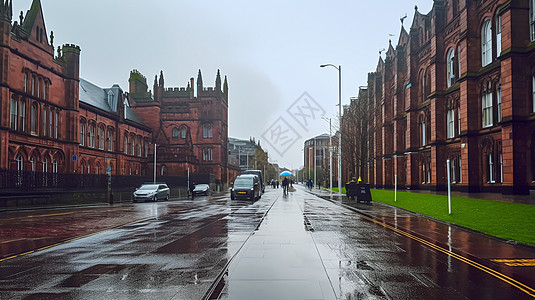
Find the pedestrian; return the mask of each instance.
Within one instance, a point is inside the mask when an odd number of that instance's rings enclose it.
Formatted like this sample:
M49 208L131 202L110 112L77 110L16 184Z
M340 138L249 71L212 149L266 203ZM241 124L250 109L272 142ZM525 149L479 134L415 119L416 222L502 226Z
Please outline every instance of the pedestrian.
M276 181L276 188L279 188L279 181Z
M189 190L191 195L192 201L194 198L194 193L193 193L195 186L195 182L191 182L189 188Z
M283 178L285 179L282 181L283 194L287 195L288 194L288 190L289 182L287 178Z

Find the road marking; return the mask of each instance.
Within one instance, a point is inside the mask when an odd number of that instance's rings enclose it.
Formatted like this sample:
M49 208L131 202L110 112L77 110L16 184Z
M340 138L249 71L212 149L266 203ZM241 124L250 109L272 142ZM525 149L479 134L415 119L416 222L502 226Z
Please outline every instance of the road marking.
M59 216L72 214L75 212L67 212L66 213L44 214L46 215L31 215L19 217L15 217L4 219L3 219L4 221L13 220L18 220L26 218L37 218L42 217Z
M535 298L535 289L524 284L499 272L453 252L441 247L434 244L428 241L394 227L387 224L364 215L360 215L365 219L398 233L427 246L443 253L465 263L489 274L517 288L530 296Z
M115 226L98 231L79 236L72 238L56 243L32 250L22 253L3 258L0 258L0 262L1 262L29 254L39 251L47 249L64 244L88 237L107 231L118 228L120 227L143 222L150 220L155 219L154 217L150 217L148 218L133 221Z
M515 267L535 267L535 259L491 259L491 261L504 264L508 266Z
M23 238L19 238L21 239L16 239L4 241L1 241L0 244L4 244L14 242L16 241L27 240Z

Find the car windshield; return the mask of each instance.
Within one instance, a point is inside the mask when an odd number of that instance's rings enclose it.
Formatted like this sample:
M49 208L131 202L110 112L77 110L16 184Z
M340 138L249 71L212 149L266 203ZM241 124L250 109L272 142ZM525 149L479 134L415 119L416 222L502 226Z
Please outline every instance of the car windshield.
M239 188L251 188L253 185L253 179L252 177L250 178L237 178L234 183L234 187Z
M156 190L158 187L158 185L143 185L138 189L141 190Z

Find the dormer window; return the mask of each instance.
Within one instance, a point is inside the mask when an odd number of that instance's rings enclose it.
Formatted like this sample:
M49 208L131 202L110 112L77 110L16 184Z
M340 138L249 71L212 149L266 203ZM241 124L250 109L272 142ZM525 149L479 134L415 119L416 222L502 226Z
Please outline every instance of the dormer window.
M107 94L107 100L110 107L114 111L115 111L115 107L114 94L112 90L109 90Z

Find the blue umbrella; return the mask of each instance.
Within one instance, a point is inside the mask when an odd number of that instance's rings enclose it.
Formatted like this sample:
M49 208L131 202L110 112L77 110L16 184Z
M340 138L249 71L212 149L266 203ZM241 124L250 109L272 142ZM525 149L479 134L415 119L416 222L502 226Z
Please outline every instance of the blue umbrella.
M282 172L279 176L280 177L284 176L288 176L293 175L292 173L288 171L286 171Z

